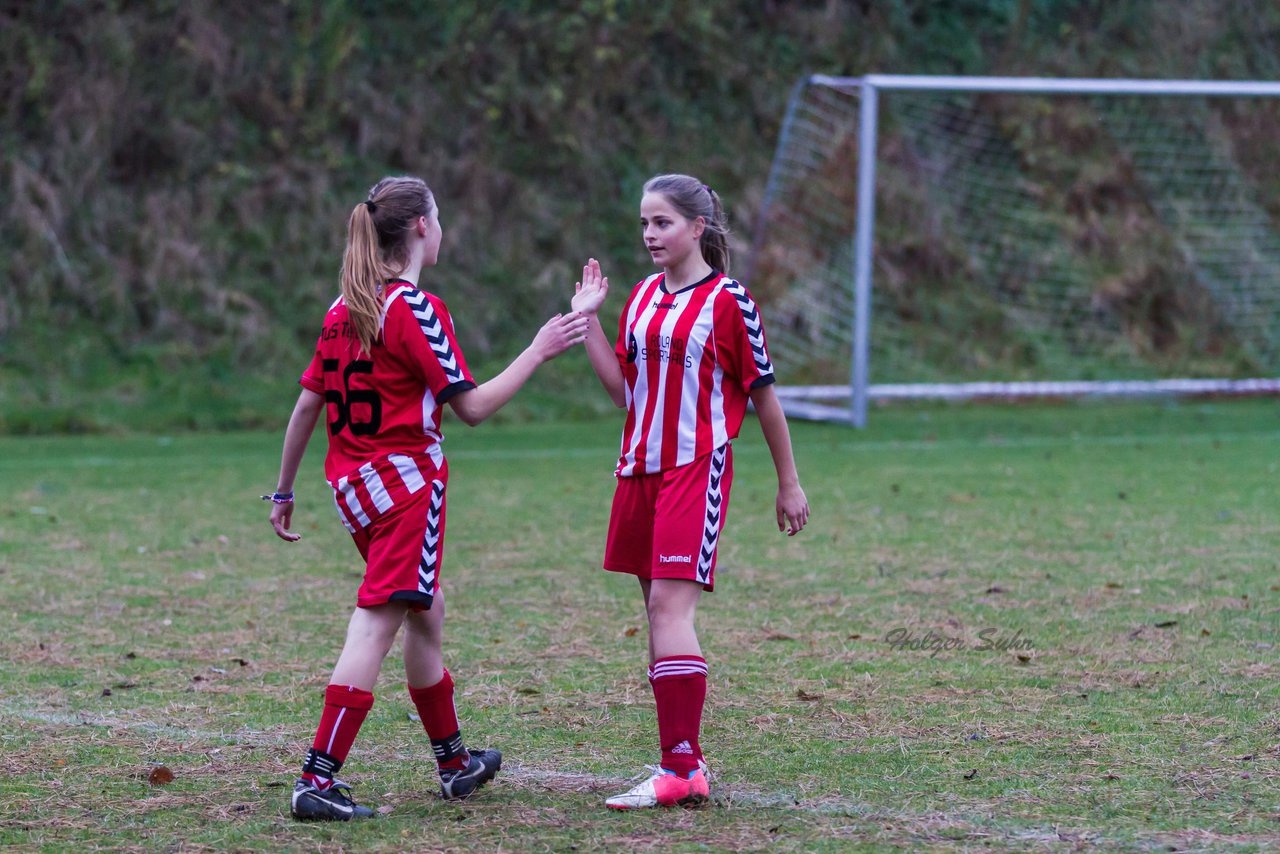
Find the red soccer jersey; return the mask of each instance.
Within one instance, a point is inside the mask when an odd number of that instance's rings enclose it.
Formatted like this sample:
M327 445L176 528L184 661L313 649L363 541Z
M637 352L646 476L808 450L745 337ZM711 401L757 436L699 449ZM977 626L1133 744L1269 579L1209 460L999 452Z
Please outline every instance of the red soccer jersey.
M690 463L738 436L751 389L775 382L760 315L749 293L739 282L715 270L707 278L672 295L661 288L665 274L655 274L635 286L621 318L619 336L615 350L623 372L628 410L616 474L621 477L650 474Z
M475 386L455 337L452 321L444 302L437 297L398 280L388 283L381 334L369 354L361 351L344 301L340 296L329 309L312 361L299 380L302 386L325 397L329 440L324 473L335 489L340 515L349 527L363 527L396 504L398 499L421 489L443 465L441 422L443 404L452 396Z

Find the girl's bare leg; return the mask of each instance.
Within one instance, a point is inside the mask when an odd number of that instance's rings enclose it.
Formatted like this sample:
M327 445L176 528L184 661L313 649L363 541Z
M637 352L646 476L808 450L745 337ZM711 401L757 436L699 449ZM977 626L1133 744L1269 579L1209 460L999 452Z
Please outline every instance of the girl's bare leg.
M407 610L407 605L401 602L390 602L377 606L356 608L350 620L343 649L335 667L329 684L340 685L350 685L365 691L372 691L378 677L382 662L392 645Z

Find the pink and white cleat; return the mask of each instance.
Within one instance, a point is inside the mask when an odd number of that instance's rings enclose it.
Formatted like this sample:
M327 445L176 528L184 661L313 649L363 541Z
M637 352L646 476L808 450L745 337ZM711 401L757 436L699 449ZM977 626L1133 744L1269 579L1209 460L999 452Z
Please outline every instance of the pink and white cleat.
M654 775L625 793L606 799L606 806L615 809L636 809L663 806L700 807L709 801L709 787L703 767L699 767L686 779L668 770L656 768Z

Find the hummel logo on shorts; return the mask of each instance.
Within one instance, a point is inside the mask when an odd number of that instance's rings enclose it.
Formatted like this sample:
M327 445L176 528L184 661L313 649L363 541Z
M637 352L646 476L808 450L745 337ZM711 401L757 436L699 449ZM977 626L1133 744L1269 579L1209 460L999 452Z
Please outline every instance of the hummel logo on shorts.
M659 561L661 564L674 563L692 564L692 559L690 555L659 555Z

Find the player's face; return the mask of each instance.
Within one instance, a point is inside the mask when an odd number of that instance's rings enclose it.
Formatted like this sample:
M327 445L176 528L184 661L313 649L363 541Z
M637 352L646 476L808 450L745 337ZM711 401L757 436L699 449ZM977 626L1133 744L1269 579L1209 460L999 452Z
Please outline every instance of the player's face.
M442 237L442 228L439 222L438 208L433 208L429 216L425 217L425 228L423 252L423 266L433 266L437 263Z
M705 224L701 217L691 220L680 214L665 196L659 193L646 193L641 200L641 220L644 241L655 265L668 269L679 267L693 252L700 252L699 240Z

